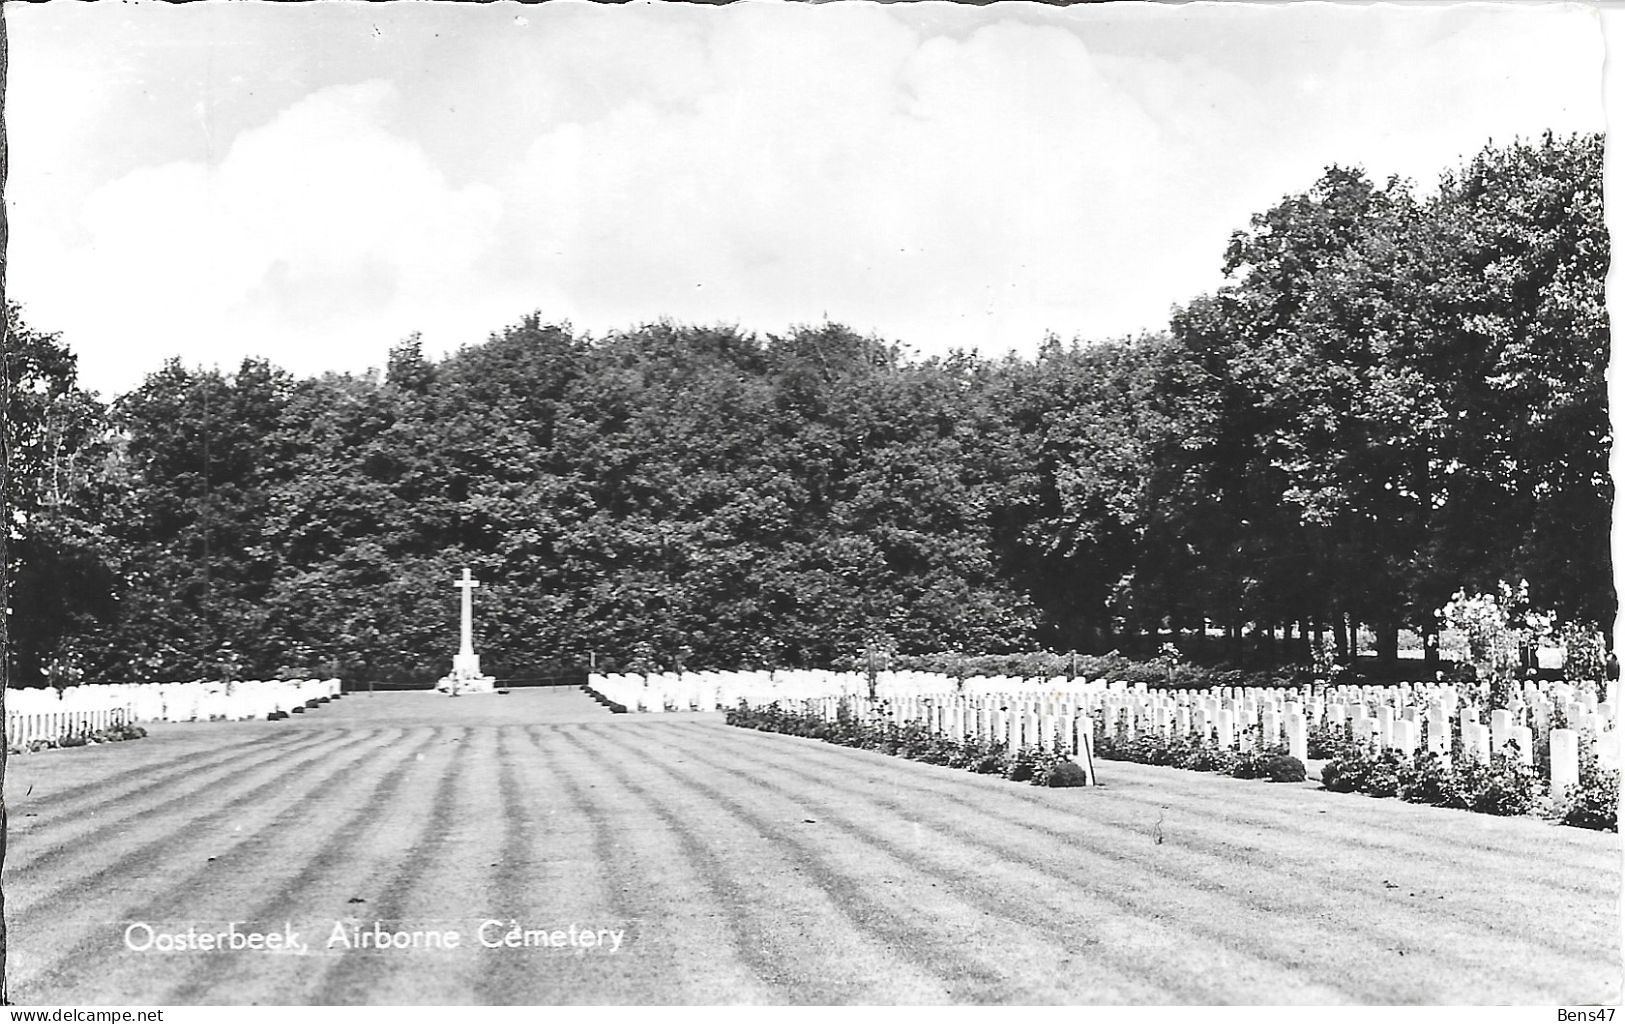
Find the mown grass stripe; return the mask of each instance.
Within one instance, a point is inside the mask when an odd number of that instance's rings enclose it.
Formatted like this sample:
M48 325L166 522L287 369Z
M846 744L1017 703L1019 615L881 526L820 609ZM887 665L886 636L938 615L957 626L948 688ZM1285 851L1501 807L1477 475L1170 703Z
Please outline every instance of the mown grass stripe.
M1366 935L1373 944L1403 942L1402 934L1369 926L1372 919L1394 923L1399 916L1414 918L1401 923L1429 936L1430 955L1453 962L1466 971L1477 963L1472 950L1484 939L1480 922L1463 923L1452 917L1449 929L1419 903L1386 902L1366 907L1334 906L1339 918L1320 940L1282 951L1274 960L1297 963L1304 960L1303 947L1324 960L1327 971L1334 974L1342 959L1337 953L1354 936ZM1282 930L1293 921L1326 921L1329 904L1295 897L1290 887L1281 887L1269 898L1217 881L1223 871L1168 864L1168 858L1180 856L1179 848L1162 848L1156 869L1141 865L1147 885L1172 881L1190 893L1221 893L1239 904L1236 921L1254 921L1264 917L1282 923L1271 934L1283 939ZM1084 819L1078 832L1048 827L1011 814L999 806L1007 795L1035 796L1021 791L1017 784L1001 782L1007 793L967 787L982 814L1001 823L1039 833L1062 847L1078 847L1129 866L1139 862L1124 858L1125 843L1095 841L1103 829L1120 828L1119 824ZM877 803L889 813L924 826L948 830L1000 856L1025 862L1036 871L1047 871L1046 863L984 838L978 832L939 814L936 821L923 819L910 809L916 805L888 799L854 786L835 784L829 774L801 772L776 759L757 763L784 768L820 787L833 787L859 799ZM1517 956L1502 974L1534 980L1537 987L1547 979ZM1240 928L1233 931L1221 929L1206 937L1221 940L1247 937ZM1521 933L1508 932L1527 944L1530 956L1545 952L1545 943L1523 939ZM1222 851L1193 851L1216 865L1228 862ZM1122 908L1125 913L1143 915L1148 908L1124 901ZM875 758L887 758L878 766L889 767L894 759L868 751ZM1595 955L1596 950L1582 943L1578 949ZM750 734L741 732L737 740L749 743ZM1306 878L1304 888L1312 887L1319 880ZM1509 922L1510 927L1527 923L1520 919ZM1079 798L1088 799L1096 794L1083 792Z
M409 915L406 895L421 882L438 855L436 848L438 838L444 835L457 810L456 792L466 768L471 744L466 739L477 730L461 728L453 730L460 738L457 749L436 785L429 812L411 843L403 852L399 867L386 883L376 902L376 912L369 911L368 916L381 920L399 920ZM320 1005L365 1005L380 966L380 958L351 950L342 953L323 979L312 1001Z
M251 747L290 743L310 734L306 731L267 734L240 744L236 748L223 751L217 745L153 762L149 760L138 766L125 769L97 779L60 790L42 792L32 800L47 800L58 804L86 797L99 798L110 789L129 781L141 783L148 779L156 763L167 770L179 771L202 761L215 761L227 759ZM120 754L128 753L135 757L150 758L152 747L161 747L173 742L191 742L193 737L169 736L121 741L135 746L116 748ZM57 752L51 755L70 757L84 753L88 748L74 748ZM9 802L19 806L26 804L30 796L14 796ZM98 746L95 750L99 753L105 748ZM145 749L140 744L152 744Z
M535 926L574 924L622 930L623 940L635 931L626 891L631 877L604 822L602 809L587 799L575 767L556 754L556 730L544 724L502 729L503 742L515 732L521 741L506 749L500 781L508 824L493 916ZM628 1002L620 990L634 971L632 950L574 956L543 949L505 949L485 954L481 974L482 990L502 994L502 1001L563 1004ZM517 765L523 765L526 779L521 784Z
M656 945L672 938L666 932L676 916L688 911L672 908L669 890L653 890L659 872L676 870L704 887L704 878L684 851L680 836L667 826L659 829L659 839L652 838L655 830L641 825L634 829L623 829L624 839L618 845L607 826L600 838L604 847L599 856L607 856L618 866L611 881L620 891L619 908L638 930L631 940L645 989L670 992L672 1002L714 1003L723 991L730 1003L782 1003L785 994L765 984L741 952L736 934L731 928L714 926L708 922L696 924L703 942L678 942L676 949ZM601 785L583 793L577 784L575 790L601 824L605 817L618 814L624 821L643 820L648 816L648 802L622 785ZM584 742L580 730L560 731L556 734L579 754L579 763L608 769L607 751ZM648 851L647 843L670 842L676 857L664 858Z
M1538 843L1539 856L1529 842L1481 834L1489 823L1471 812L1404 804L1415 813L1413 826L1397 830L1390 807L1371 806L1378 799L1250 780L1233 780L1171 768L1135 765L1130 768L1166 774L1158 782L1154 797L1158 806L1224 821L1232 829L1290 828L1297 833L1323 838L1329 846L1395 853L1410 859L1428 859L1461 875L1482 864L1499 870L1509 868L1530 885L1551 881L1544 857L1563 855L1577 874L1568 876L1573 891L1583 893L1589 871L1617 871L1618 844L1537 821L1520 822ZM808 745L818 753L847 764L864 764L879 753L777 733L735 729L734 735L755 735L797 747ZM1127 789L1111 785L1108 774L1106 784L1090 792L1092 809L1108 803L1130 810L1143 808L1152 794L1139 788ZM896 767L926 785L966 777L964 771L898 757ZM1010 785L1009 799L1050 806L1042 794ZM1472 843L1440 844L1441 835L1457 836L1464 827L1475 831ZM1217 783L1238 787L1234 794L1216 794L1212 788ZM1317 811L1335 806L1338 813L1323 823ZM1126 762L1099 762L1101 772ZM1261 800L1269 817L1255 816ZM1327 807L1309 807L1329 799Z
M1012 983L1009 971L965 951L964 945L941 939L932 930L898 918L892 908L874 897L863 883L843 871L804 838L751 810L748 806L692 774L681 772L658 761L649 760L644 752L645 761L673 780L683 794L705 798L761 836L788 850L809 881L826 891L831 906L860 934L870 934L893 954L943 982L955 1002L1031 1002L1033 994ZM1034 947L1052 945L1057 939L1072 953L1098 965L1101 951L1074 930L1011 915L1005 902L972 899L983 912L1045 935ZM673 743L671 736L683 731L674 725L665 746L652 745L644 750L678 752L745 784L773 793L771 786L736 769L697 756L692 748ZM850 823L840 827L844 836L885 854L885 842L862 826ZM957 873L927 871L959 898L964 898ZM594 733L631 754L640 753L625 743L625 732L594 729ZM908 870L922 870L916 861L893 857L898 865ZM1181 981L1171 975L1165 979L1165 990L1178 991Z
M62 849L97 834L105 834L120 825L142 819L188 802L197 794L228 780L240 777L266 764L328 742L330 737L312 736L307 742L276 749L257 748L246 762L240 752L232 752L215 763L185 771L162 769L156 778L127 792L114 794L88 805L67 810L53 802L37 805L49 809L50 817L39 821L12 833L17 846L28 853L18 858L15 849L8 858L7 870L25 876ZM142 803L140 798L162 791L168 799L156 805ZM107 808L118 808L119 814L101 815Z
M73 879L81 886L93 887L126 874L131 863L153 858L155 852L182 847L235 812L238 804L256 800L287 784L284 775L298 773L331 757L334 752L343 750L350 737L330 737L323 742L303 751L294 762L275 762L285 770L266 781L247 786L218 784L205 787L200 794L189 794L144 807L142 816L149 817L178 810L183 811L164 835L139 843L119 855L118 862ZM38 907L64 898L59 891L31 881L10 903L8 909L20 915L37 912ZM82 846L77 856L72 852L37 862L43 866L30 871L32 864L18 871L30 875L49 869L54 872L62 872L64 861L105 858L105 847ZM228 778L240 779L265 765L259 761L256 766L232 772Z
M244 797L142 846L138 855L122 857L118 863L86 876L68 876L46 895L63 903L62 889L93 889L112 875L140 875L143 867L157 861L171 862L179 857L180 851L211 833L210 825L241 814L240 806L254 795L267 794L271 806L297 806L306 796L378 749L390 748L402 730L379 730L362 742L331 754L325 753L307 763L319 763L325 770L296 773L296 781L291 787L278 777L250 790ZM212 864L207 863L170 882L160 894L123 909L119 921L150 920L176 917L172 908L185 903L186 893L207 890L211 877L218 878L222 861L281 823L284 810L268 814L262 823L246 832L234 832L232 845L221 850ZM54 988L65 988L95 971L111 941L106 934L91 935L31 971L31 979L49 979ZM52 931L59 934L70 915L60 912L49 915ZM48 898L29 910L30 927L36 927L42 905L54 905ZM37 984L35 980L18 983Z
M275 921L290 917L288 893L303 894L322 879L329 878L353 862L355 851L364 834L380 827L380 817L388 818L397 797L413 773L430 770L418 758L442 738L443 728L421 729L421 737L414 745L406 742L418 729L409 731L382 745L394 758L371 759L372 750L362 751L360 759L369 772L341 775L341 784L350 810L312 846L307 835L291 832L283 845L295 848L304 860L286 861L280 851L262 851L245 842L233 848L232 855L251 864L271 860L281 869L298 864L297 870L281 884L281 892L253 904L245 916L246 920ZM254 954L242 953L220 961L215 970L189 978L159 1001L171 1005L230 1002L246 983L265 984L266 960ZM299 969L299 982L308 989L330 961L324 958L305 958ZM267 885L275 875L267 875Z
M719 837L706 837L673 809L672 801L654 795L626 769L605 756L601 763L623 789L637 799L667 828L725 922L724 933L730 937L730 953L763 985L772 991L780 1001L790 1004L832 1004L849 998L850 992L826 978L815 979L794 970L802 966L793 950L778 949L773 936L758 917L762 910L753 913L746 891L722 857L707 843ZM621 747L617 748L641 768L647 762L643 754ZM594 730L590 732L597 741L604 737Z
M1056 914L1056 908L1022 906L1029 894L981 884L965 865L932 863L950 856L939 843L924 856L902 848L873 830L872 826L845 815L831 813L827 801L803 798L754 776L786 770L783 761L751 763L744 767L710 761L675 739L680 730L669 727L659 742L702 764L748 782L797 807L817 805L820 825L834 821L844 835L869 847L910 870L935 879L958 899L992 917L1000 918L1043 937L1037 945L1050 944L1071 950L1093 967L1105 967L1121 980L1114 984L1137 991L1137 999L1177 1000L1191 986L1188 978L1129 948L1115 948L1075 923L1079 914ZM983 1001L1034 1002L1037 998L1026 991L989 996ZM1122 942L1143 929L1144 922L1120 925L1111 941ZM1124 1001L1115 997L1091 993L1091 1001ZM986 857L961 857L967 864L986 863ZM978 849L977 845L955 837L963 848ZM812 777L818 787L828 781L822 777Z

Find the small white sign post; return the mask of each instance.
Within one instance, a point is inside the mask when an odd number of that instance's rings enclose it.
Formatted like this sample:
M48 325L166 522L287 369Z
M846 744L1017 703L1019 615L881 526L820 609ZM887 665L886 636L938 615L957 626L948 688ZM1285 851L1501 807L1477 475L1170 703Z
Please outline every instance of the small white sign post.
M437 689L455 696L464 693L494 692L494 678L481 673L479 656L473 650L472 619L472 590L480 586L479 582L473 579L469 569L464 568L461 579L454 581L454 585L461 590L460 639L459 652L453 657L452 673L441 679Z

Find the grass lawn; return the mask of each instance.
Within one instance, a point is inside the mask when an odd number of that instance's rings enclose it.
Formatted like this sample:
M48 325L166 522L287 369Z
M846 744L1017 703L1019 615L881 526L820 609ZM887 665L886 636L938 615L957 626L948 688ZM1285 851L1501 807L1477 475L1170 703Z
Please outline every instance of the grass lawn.
M455 698L425 693L356 694L286 721L157 726L145 740L13 757L6 786L12 833L4 877L16 1003L1189 1003L1612 1003L1621 1000L1619 836L1510 819L1118 762L1100 762L1101 788L1046 790L807 740L728 728L718 715L612 716L576 690ZM125 934L195 933L295 931L305 951L129 950ZM457 948L374 949L329 941L375 925L385 933L459 934Z

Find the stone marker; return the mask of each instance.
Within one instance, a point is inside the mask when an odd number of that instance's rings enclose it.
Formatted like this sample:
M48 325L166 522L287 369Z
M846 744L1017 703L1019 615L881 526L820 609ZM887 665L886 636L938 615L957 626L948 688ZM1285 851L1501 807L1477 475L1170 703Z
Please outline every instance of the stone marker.
M1366 706L1362 703L1353 705L1350 716L1350 728L1353 742L1365 746L1369 746L1371 735L1371 725Z
M1273 746L1279 743L1281 738L1281 727L1280 718L1273 706L1265 706L1260 714L1260 746Z
M1498 709L1491 712L1491 717L1490 727L1492 752L1502 753L1504 745L1511 737L1511 731L1513 727L1513 716L1509 710Z
M1383 704L1377 708L1376 720L1379 749L1390 749L1397 748L1398 744L1395 740L1394 729L1396 721L1394 709L1391 705Z
M1284 717L1284 723L1288 752L1293 757L1306 764L1308 760L1307 747L1307 723L1304 715L1297 712L1288 712Z
M1399 719L1393 723L1391 737L1394 749L1398 750L1408 757L1414 755L1419 741L1419 725L1412 719Z
M1578 784L1578 734L1572 729L1554 729L1551 733L1550 743L1551 765L1551 791L1554 798L1559 797L1566 788Z
M1533 732L1528 726L1516 725L1510 729L1510 737L1517 746L1518 750L1517 757L1520 763L1527 766L1532 766L1534 762L1533 756L1534 744Z
M1449 714L1443 704L1433 704L1427 711L1427 748L1435 754L1448 754L1451 737L1449 730Z
M1089 725L1090 719L1078 718L1079 727L1074 734L1076 738L1076 748L1072 755L1073 761L1079 765L1085 773L1087 786L1097 786L1093 753L1094 748L1092 730Z
M1157 705L1152 712L1152 729L1160 736L1167 736L1171 722L1171 711L1165 706Z

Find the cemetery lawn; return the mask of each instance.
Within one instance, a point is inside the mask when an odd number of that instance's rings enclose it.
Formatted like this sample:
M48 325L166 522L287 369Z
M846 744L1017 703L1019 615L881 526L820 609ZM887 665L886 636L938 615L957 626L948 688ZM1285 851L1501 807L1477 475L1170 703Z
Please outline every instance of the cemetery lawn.
M1617 1003L1621 997L1619 836L1344 794L1118 762L1100 763L1101 788L1048 790L803 739L726 727L718 714L611 715L573 689L458 698L421 693L356 694L286 721L155 726L142 741L13 757L6 788L12 835L4 875L13 1001L28 1004L774 1003ZM129 951L124 936L133 921L163 934L295 931L309 951ZM457 949L328 949L330 938L379 921L385 932L460 933ZM484 949L477 936L484 921L487 938L533 944Z

